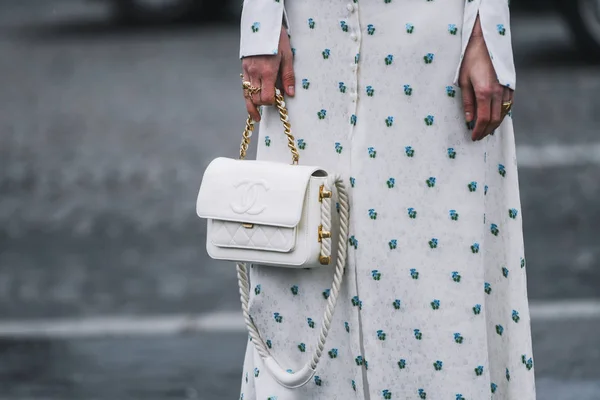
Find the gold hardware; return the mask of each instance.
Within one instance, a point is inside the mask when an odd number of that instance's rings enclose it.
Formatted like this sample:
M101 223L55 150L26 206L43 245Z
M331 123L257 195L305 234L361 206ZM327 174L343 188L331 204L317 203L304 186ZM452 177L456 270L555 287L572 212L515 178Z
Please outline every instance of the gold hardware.
M325 198L330 198L332 197L332 193L333 192L324 190L324 185L323 183L320 187L319 192L319 202L323 202L321 201Z
M291 133L291 126L288 120L288 111L284 104L284 99L281 93L275 93L276 103L280 116L280 120L282 121L284 128L284 132L288 140L288 146L292 154L292 164L298 164L299 158L299 154L296 146L294 137ZM240 147L240 154L239 159L245 159L250 140L251 135L254 129L254 122L249 114L248 115L245 128L242 135L242 141Z
M324 231L322 225L319 225L318 230L318 242L321 242L323 238L330 238L331 236L331 232L329 231Z
M331 257L329 256L319 256L319 261L321 265L329 265L331 261Z
M242 223L242 226L247 229L252 229L254 226L254 224L250 223Z

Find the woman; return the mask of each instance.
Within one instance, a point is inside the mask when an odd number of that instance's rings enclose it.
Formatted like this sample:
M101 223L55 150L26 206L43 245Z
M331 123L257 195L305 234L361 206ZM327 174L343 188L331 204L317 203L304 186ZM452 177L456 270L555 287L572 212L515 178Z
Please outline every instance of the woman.
M258 159L287 162L291 159L277 110L273 105L276 81L281 80L302 164L320 165L343 174L349 184L351 212L350 245L343 286L324 354L313 381L301 388L292 390L279 387L265 369L252 343L248 343L241 391L243 400L336 399L535 400L535 390L518 181L512 121L510 111L515 83L507 0L288 0L284 7L284 0L245 0L241 24L241 53L244 79L257 89L245 91L247 110L260 125ZM251 271L251 315L280 365L295 370L305 363L315 344L333 270L298 270L256 266Z

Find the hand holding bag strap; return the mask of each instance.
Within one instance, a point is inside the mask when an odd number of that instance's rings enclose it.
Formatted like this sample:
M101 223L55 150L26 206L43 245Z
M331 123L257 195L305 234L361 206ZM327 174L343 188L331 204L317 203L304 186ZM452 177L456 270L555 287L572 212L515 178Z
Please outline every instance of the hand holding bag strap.
M288 388L297 388L309 382L315 373L317 365L322 355L339 293L345 268L348 242L347 241L349 218L349 204L347 192L341 176L334 176L334 183L337 190L340 208L340 221L339 242L336 266L330 294L323 318L318 342L310 360L303 367L300 371L289 373L282 368L271 355L249 313L249 301L250 285L246 263L237 263L237 274L244 319L253 343L268 370L279 384ZM331 219L331 199L322 202L328 204L326 213L322 214L323 225L329 227ZM322 250L321 255L329 255L323 253L328 250Z

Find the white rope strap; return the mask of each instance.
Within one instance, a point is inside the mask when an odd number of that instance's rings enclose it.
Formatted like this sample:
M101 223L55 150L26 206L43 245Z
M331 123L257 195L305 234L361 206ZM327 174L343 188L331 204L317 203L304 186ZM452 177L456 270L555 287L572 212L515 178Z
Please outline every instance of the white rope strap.
M250 285L246 263L237 263L237 272L243 316L249 333L257 351L274 378L283 386L290 388L300 387L308 382L313 376L324 349L327 336L330 329L334 311L341 286L346 262L349 215L349 202L346 188L341 177L336 175L333 179L337 191L340 210L340 219L339 242L337 258L333 281L324 314L318 341L310 360L301 370L295 373L287 373L272 357L249 313L249 301ZM329 231L331 224L331 206L332 198L322 202L322 220L323 228ZM327 256L331 254L331 244L323 240L321 255Z

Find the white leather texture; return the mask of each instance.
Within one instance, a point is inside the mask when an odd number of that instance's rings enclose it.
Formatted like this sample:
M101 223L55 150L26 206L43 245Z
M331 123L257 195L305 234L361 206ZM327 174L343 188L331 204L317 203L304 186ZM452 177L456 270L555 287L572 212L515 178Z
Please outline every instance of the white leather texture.
M294 248L296 236L296 228L292 228L264 225L255 225L250 228L245 227L241 224L236 222L217 220L211 220L211 229L209 239L213 245L220 247L224 247L261 250L266 251L289 252Z
M319 167L286 164L252 160L239 160L220 157L212 161L205 171L197 200L197 213L199 217L230 221L279 226L292 228L298 225L301 216L304 196L310 177L314 175L326 175Z

